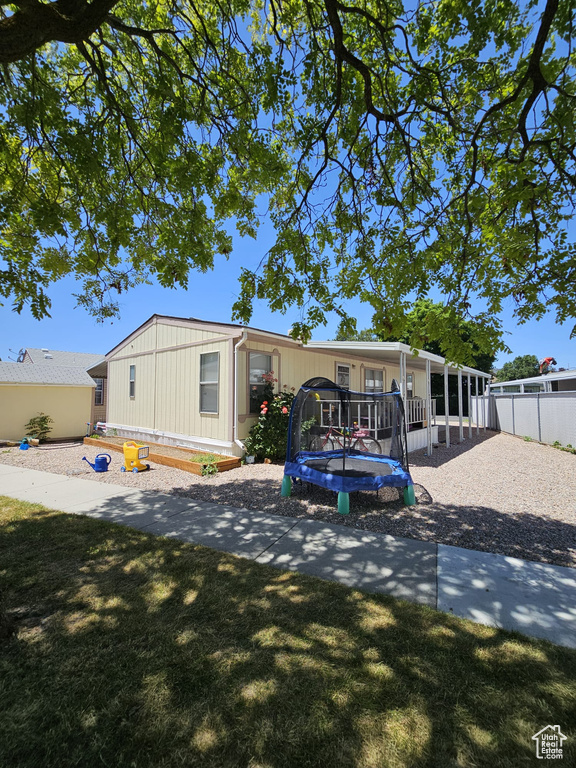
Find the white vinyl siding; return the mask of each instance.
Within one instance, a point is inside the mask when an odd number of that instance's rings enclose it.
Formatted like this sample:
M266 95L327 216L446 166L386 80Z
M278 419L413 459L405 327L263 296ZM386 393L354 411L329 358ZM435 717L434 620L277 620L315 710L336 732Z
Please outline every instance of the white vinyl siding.
M204 353L200 355L200 413L218 413L219 362L219 352Z

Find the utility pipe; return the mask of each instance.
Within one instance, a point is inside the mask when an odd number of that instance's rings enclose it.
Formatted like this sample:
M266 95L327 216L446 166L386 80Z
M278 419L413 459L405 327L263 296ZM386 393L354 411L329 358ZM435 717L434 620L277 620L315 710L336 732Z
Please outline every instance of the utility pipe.
M247 332L243 330L241 339L234 347L234 395L233 432L233 441L243 452L245 449L244 445L238 438L238 417L239 413L238 394L238 351L243 344L247 341Z

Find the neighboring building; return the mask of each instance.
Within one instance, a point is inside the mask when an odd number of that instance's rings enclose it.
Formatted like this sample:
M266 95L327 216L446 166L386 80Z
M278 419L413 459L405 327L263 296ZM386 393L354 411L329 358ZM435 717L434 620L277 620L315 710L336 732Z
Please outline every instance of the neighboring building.
M446 365L443 358L423 351L413 356L408 346L400 343L362 342L312 342L306 345L288 336L239 325L154 315L106 355L108 370L108 396L107 425L123 436L239 455L243 452L243 441L259 415L264 374L274 371L277 390L296 388L312 376L323 376L356 391L389 391L393 378L399 382L405 398L409 426L409 450L425 447L438 440L434 406L430 393L430 373L458 373L457 369ZM464 367L464 375L485 379L490 375ZM364 427L373 429L372 415L366 413Z
M572 369L570 370L558 371L533 377L503 382L494 382L490 384L490 394L533 393L544 392L559 392L576 391L576 370Z
M24 348L19 351L17 362L52 367L63 367L74 368L89 372L94 381L94 396L90 412L85 420L93 423L106 421L107 381L107 370L103 355L99 354L59 351L46 348Z
M13 362L0 362L0 440L19 441L26 433L25 424L40 413L45 413L53 419L52 429L48 439L71 439L83 436L86 431L86 423L90 416L93 399L94 382L84 369L77 367L34 365L23 365Z

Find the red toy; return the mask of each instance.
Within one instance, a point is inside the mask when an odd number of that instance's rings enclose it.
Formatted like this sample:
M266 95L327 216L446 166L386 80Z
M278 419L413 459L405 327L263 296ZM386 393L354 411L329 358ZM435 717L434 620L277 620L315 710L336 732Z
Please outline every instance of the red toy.
M540 370L540 374L542 374L544 369L548 369L551 365L556 365L556 360L552 357L548 357L541 359L539 362Z

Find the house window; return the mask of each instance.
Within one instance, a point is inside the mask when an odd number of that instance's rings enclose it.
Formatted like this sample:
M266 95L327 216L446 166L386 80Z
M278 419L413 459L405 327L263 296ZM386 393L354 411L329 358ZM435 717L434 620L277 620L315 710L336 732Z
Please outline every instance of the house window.
M272 359L271 355L255 352L249 352L249 388L250 396L249 400L250 408L250 413L260 413L260 407L262 403L265 384L264 376L272 371Z
M102 406L104 403L104 379L100 378L96 378L95 381L96 385L95 392L95 398L94 402L95 406Z
M135 371L136 365L130 365L129 372L129 397L134 399L135 395Z
M337 385L343 388L348 389L350 388L350 365L346 364L342 364L338 363L336 366L336 381Z
M365 386L364 391L367 393L382 393L384 390L384 377L383 370L379 369L365 369Z
M219 352L200 354L200 412L205 413L218 413L218 393L219 371Z
M414 373L407 373L406 380L406 384L407 390L406 397L410 398L414 397Z

